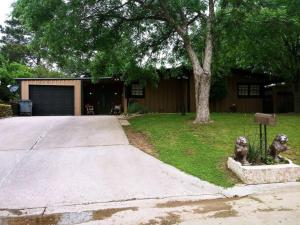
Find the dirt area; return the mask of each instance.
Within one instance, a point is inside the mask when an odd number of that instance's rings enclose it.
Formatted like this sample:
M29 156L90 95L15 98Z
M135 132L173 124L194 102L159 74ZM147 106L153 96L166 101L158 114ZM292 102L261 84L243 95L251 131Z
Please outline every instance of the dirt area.
M123 128L126 134L131 145L132 145L140 149L146 153L151 155L155 157L157 157L157 152L156 152L154 147L150 142L148 137L144 134L140 132L135 131L129 126Z
M93 212L93 220L103 220L103 219L111 217L112 215L117 213L120 212L129 210L136 211L139 209L136 207L128 207L126 208L118 208L108 209L98 210Z
M123 208L111 208L92 211L86 211L75 213L59 213L47 215L24 216L15 217L11 217L0 219L0 224L11 225L56 225L58 224L63 225L67 225L71 221L75 224L83 222L97 221L104 220L113 216L113 215L123 211L136 211L139 209L136 207L127 207Z
M156 217L155 219L152 219L145 223L141 223L138 225L170 225L179 224L181 221L180 216L173 213L167 213L167 215L165 216Z

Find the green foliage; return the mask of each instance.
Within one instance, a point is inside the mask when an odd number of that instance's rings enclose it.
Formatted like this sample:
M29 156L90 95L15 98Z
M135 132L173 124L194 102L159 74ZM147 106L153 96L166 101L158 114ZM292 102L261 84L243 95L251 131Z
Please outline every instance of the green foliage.
M13 115L11 107L11 105L1 104L0 105L0 118L3 117L9 117Z
M5 102L9 101L12 97L12 95L7 87L3 85L0 85L0 100L4 101Z
M205 33L205 12L207 8L206 1L187 0L183 1L147 1L143 3L139 1L125 1L117 0L113 1L107 0L99 2L88 0L80 0L67 1L57 0L53 1L25 0L18 0L13 13L34 35L34 42L42 49L46 49L46 56L66 71L76 74L85 73L91 74L95 80L102 76L119 76L128 83L134 80L155 81L159 78L155 69L157 65L169 65L176 66L189 64L182 40L178 35L176 27L180 25L187 25L192 32L190 38L194 45L199 47L196 51L201 61L204 45L202 41ZM167 15L174 18L173 22L166 20Z
M16 95L11 93L7 87L9 85L15 84L15 78L28 78L43 77L47 78L52 77L63 77L64 75L63 73L55 71L51 71L42 66L38 66L34 68L31 68L23 64L22 64L15 62L10 63L8 59L7 59L2 55L0 53L0 100L7 101L8 101L16 97Z
M1 85L6 87L6 86L14 83L15 82L14 79L16 78L29 77L33 77L33 69L30 68L24 65L17 63L8 63L8 61L2 60L2 64L0 66L0 77ZM0 61L1 63L1 59L0 58ZM0 57L1 58L1 54Z
M300 75L300 5L298 0L264 0L246 1L231 0L227 1L223 1L217 16L219 24L218 43L217 45L218 53L216 57L216 63L219 68L241 68L271 75L278 75L288 81L299 79Z
M22 64L17 63L13 62L13 63L8 64L6 68L8 73L10 74L10 77L15 78L27 78L34 77L33 74L33 69L29 68L29 67Z
M138 113L143 114L148 112L146 108L137 102L131 102L128 106L128 113L131 114Z
M11 17L10 19L5 21L5 25L0 27L1 36L0 41L1 46L0 49L1 54L7 59L10 63L15 62L22 64L30 65L34 65L38 64L39 58L39 50L32 45L31 44L31 40L32 38L30 34L20 22L17 18Z
M217 101L221 100L227 96L228 92L227 88L227 84L224 76L214 76L212 80L211 90L210 92L210 96L211 100L216 101Z
M248 152L247 159L249 163L254 164L260 164L263 157L263 152L259 145L259 141L258 139L254 137L253 140L251 137L247 137L248 141Z
M43 66L36 66L36 67L32 69L32 75L33 77L44 78L60 78L65 77L67 76L63 73L58 71L53 71L48 69Z

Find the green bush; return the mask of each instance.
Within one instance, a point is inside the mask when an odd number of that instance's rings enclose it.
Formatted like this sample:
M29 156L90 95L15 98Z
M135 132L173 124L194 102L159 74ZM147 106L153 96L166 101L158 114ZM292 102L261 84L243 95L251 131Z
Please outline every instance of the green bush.
M260 164L262 159L262 150L260 148L258 143L254 139L254 141L248 138L249 141L248 150L247 160L252 164Z
M11 105L1 104L0 105L0 117L8 117L13 115Z
M143 114L148 112L147 111L145 107L136 102L132 102L134 103L130 103L128 107L128 113L132 114L135 113L139 113Z
M7 87L6 87L2 85L0 85L0 100L5 101L9 101L11 99L12 95Z

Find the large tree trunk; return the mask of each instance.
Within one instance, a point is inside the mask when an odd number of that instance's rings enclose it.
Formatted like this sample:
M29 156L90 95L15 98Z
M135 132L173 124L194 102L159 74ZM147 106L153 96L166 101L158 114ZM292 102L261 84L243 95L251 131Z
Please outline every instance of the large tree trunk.
M196 116L194 122L195 123L208 123L210 120L209 101L209 97L211 80L211 76L210 72L206 73L202 67L194 50L192 47L191 43L187 40L185 40L185 47L188 53L190 59L192 63L194 79L195 87L195 100Z
M194 123L206 123L210 122L209 98L211 82L211 69L213 48L212 39L212 27L214 15L214 0L209 0L209 13L207 23L207 28L206 43L203 62L203 67L200 63L196 53L193 48L192 44L188 36L188 32L186 28L178 26L176 27L178 34L183 38L184 45L192 64L195 84L195 93L196 115Z
M210 77L205 75L204 74L195 74L194 77L196 78L197 76L197 80L195 79L195 89L196 107L196 116L194 122L195 123L208 123L210 120L209 100L210 88L211 83L210 81Z
M211 73L212 55L213 51L212 36L212 26L214 15L214 0L209 0L209 14L207 22L207 28L206 43L204 57L202 73L198 73L194 71L195 83L196 106L196 117L193 123L206 123L210 121L209 98L210 94L211 80Z

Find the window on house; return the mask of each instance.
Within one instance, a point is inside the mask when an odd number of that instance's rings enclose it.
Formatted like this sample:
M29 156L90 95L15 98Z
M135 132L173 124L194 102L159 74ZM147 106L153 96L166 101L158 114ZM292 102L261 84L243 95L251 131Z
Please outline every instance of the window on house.
M143 86L139 84L132 84L131 86L130 93L131 97L139 98L143 98L145 94L145 90Z
M252 96L259 96L260 94L260 85L250 85L250 90L249 95Z
M248 96L248 91L249 93L248 88L249 88L248 85L238 85L238 96Z
M260 85L258 84L238 84L238 88L237 88L239 98L240 97L259 97L261 95L260 91L261 93Z

